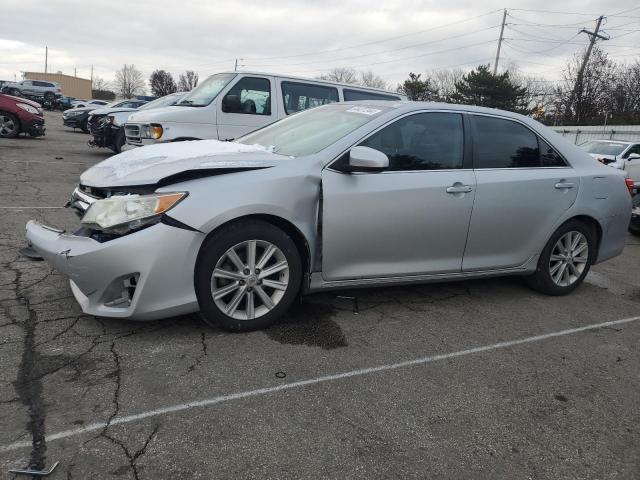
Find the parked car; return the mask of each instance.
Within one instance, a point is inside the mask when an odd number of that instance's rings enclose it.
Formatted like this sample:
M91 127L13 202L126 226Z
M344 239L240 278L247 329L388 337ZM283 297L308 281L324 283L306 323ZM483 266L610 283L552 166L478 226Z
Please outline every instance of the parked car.
M80 100L82 99L71 102L71 108L77 108L92 107L98 108L106 106L111 102L104 100Z
M15 137L21 133L25 133L33 137L41 136L45 134L45 122L41 106L37 103L27 99L15 97L10 95L0 94L0 138L11 138Z
M72 102L76 100L75 97L63 96L58 99L58 108L63 111L72 108Z
M72 108L63 112L63 125L76 129L76 128L80 129L86 133L90 133L88 125L88 118L90 113L95 110L104 106L93 105L80 108ZM147 102L136 100L121 100L112 102L106 105L106 107L113 108L128 108L135 109Z
M640 142L609 140L595 140L580 145L585 151L602 163L607 165L627 172L629 176L636 184L636 188L640 188Z
M110 148L116 153L120 153L125 143L125 138L124 125L132 112L153 109L173 105L187 94L187 92L180 92L167 95L144 104L137 109L127 108L108 108L98 109L91 112L88 119L88 127L93 137L88 143L91 147L105 147Z
M395 92L327 81L260 73L249 73L227 72L213 75L200 84L174 106L134 114L124 127L128 144L137 146L176 141L200 139L214 139L227 140L235 138L299 111L329 103L353 100L399 100L407 98Z
M231 142L211 140L157 145L127 151L103 161L83 173L69 205L80 213L83 228L73 235L31 220L27 225L28 248L71 279L71 289L86 314L146 320L200 311L205 321L236 332L269 326L284 314L299 294L329 289L515 275L524 276L531 287L550 295L568 294L580 284L592 265L621 254L631 213L631 197L622 171L605 167L548 128L527 117L495 109L425 102L359 102L332 104L304 111Z
M22 96L41 97L48 102L52 102L58 97L62 96L62 90L60 84L55 82L35 80L24 80L19 82L10 82L2 86L2 92L15 96Z
M632 214L628 230L630 233L636 236L640 236L640 195L633 196L632 205Z

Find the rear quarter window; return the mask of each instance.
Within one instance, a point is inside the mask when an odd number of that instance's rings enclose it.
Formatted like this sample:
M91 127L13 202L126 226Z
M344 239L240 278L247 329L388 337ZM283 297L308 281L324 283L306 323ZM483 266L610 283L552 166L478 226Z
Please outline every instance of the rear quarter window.
M343 91L344 100L347 101L370 100L400 100L402 99L398 96L387 94L357 90L348 89L344 88Z

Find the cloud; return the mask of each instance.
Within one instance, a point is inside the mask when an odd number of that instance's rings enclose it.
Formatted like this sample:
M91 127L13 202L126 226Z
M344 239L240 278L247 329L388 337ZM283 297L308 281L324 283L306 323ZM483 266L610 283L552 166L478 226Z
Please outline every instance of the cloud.
M359 69L370 69L392 83L400 82L411 71L420 72L451 66L469 67L494 61L502 4L492 0L479 4L470 0L455 0L445 3L433 0L389 0L377 3L363 0L281 0L269 2L254 0L233 1L229 0L180 2L160 0L115 1L96 7L95 3L66 0L51 1L21 0L19 9L9 0L0 0L4 20L0 41L0 78L11 79L21 71L43 70L45 45L49 46L49 70L72 74L76 68L79 76L89 77L92 64L95 74L107 79L124 63L135 64L147 77L154 68L164 68L176 75L187 69L195 69L203 77L217 71L232 69L236 58L244 69L315 76L335 66L355 66ZM547 14L536 12L514 11L510 23L577 24L565 27L512 26L526 33L507 30L506 36L513 39L503 49L504 62L514 62L524 71L531 73L546 71L553 78L567 57L581 48L579 44L558 44L578 32L581 22L590 27L593 19L588 15ZM635 7L632 1L618 2L615 9L605 0L581 2L571 0L562 4L561 10L571 12L616 12ZM519 8L555 10L561 8L556 2L527 0ZM626 45L639 44L640 35L632 33L622 39ZM625 24L631 19L609 18L609 26ZM546 55L532 53L558 45ZM535 36L557 43L535 43ZM576 37L576 42L586 42L586 36Z

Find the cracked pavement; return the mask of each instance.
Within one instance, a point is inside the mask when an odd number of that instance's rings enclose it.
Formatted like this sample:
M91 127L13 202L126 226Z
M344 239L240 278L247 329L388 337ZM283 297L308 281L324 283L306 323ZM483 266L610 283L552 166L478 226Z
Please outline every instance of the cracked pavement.
M71 230L78 221L67 209L17 208L63 206L83 169L109 156L107 151L87 148L88 136L62 127L60 113L47 113L47 137L36 139L24 138L0 141L0 363L0 448L22 441L29 446L0 451L0 478L12 478L9 468L46 467L60 460L52 479L277 478L414 478L631 479L640 476L640 322L634 322L427 364L272 392L118 423L117 419L156 409L432 355L436 355L633 316L640 315L640 238L628 236L624 255L595 267L585 284L568 297L545 297L529 290L516 278L338 292L307 297L279 324L263 332L230 334L207 327L195 315L143 323L84 316L73 298L66 280L43 262L32 262L20 257L26 220L33 219ZM96 424L100 427L48 441L47 436Z

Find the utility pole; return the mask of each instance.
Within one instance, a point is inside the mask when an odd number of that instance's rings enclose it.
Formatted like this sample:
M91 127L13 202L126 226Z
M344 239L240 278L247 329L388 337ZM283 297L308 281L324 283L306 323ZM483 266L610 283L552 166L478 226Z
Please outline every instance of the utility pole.
M236 57L235 62L234 71L237 71L238 64L238 60Z
M578 32L589 35L590 41L577 76L575 85L570 98L569 107L571 107L576 99L576 96L582 95L583 87L583 81L584 73L594 46L598 39L609 40L609 36L600 34L599 32L604 16L599 16L596 22L596 27L593 32L589 31L584 28ZM576 120L580 121L579 115L576 115Z
M47 73L48 67L48 46L46 46L45 49L45 68L44 72Z
M93 79L94 67L95 66L91 65L91 73L90 78L92 87L93 89Z
M77 69L78 68L74 67L74 77L77 77Z
M507 9L505 8L503 13L503 17L501 27L499 39L498 43L496 56L494 64L493 75L497 75L497 71L501 47L503 41L503 37L506 20L507 14Z

